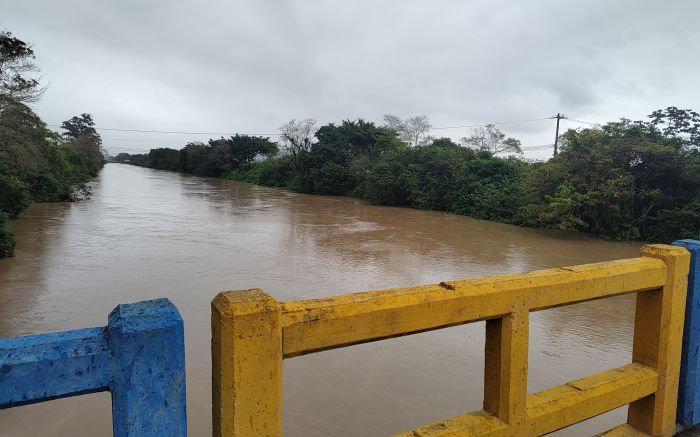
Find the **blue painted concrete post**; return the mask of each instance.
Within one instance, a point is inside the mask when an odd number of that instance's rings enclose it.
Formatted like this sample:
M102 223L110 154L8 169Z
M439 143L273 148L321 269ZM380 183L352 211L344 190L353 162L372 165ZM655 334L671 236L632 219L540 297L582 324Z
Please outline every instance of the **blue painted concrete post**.
M691 253L691 260L688 281L688 292L687 296L681 365L677 416L677 421L684 426L690 426L700 423L700 356L699 352L700 342L700 241L694 240L678 240L672 245L686 248Z
M113 432L115 437L158 436L186 436L186 411L183 321L174 305L167 298L133 304L120 305L109 314L108 337L112 360L112 387Z

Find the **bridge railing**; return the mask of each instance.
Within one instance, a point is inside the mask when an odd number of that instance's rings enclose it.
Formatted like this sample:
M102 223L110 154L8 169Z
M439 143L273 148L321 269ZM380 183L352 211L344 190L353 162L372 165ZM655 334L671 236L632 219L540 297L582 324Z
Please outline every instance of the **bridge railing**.
M700 423L700 240L680 240L673 243L673 245L687 249L691 255L690 269L688 277L688 290L686 302L685 318L683 338L683 348L681 360L679 393L678 402L677 421L681 428L686 428Z
M484 320L486 325L485 371L483 409L419 428L401 436L538 436L563 428L629 403L628 423L609 431L611 435L670 435L674 432L686 291L690 255L685 249L666 245L651 245L643 248L638 258L515 274L445 282L435 285L375 291L302 301L278 302L261 290L257 289L219 293L212 303L213 430L215 436L280 436L282 421L282 363L284 358ZM530 312L618 295L637 292L632 363L529 395L527 391L529 323Z
M0 339L0 408L7 408L60 398L110 390L112 399L113 435L117 437L146 436L186 436L186 413L183 320L175 307L167 298L117 306L110 314L107 326L20 337Z

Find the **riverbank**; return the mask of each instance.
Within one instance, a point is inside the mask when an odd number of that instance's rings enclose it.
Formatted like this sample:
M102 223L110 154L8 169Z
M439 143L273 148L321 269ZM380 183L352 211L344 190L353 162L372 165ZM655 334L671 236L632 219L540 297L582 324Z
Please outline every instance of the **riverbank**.
M45 123L26 105L16 102L10 102L0 107L0 258L13 256L16 243L15 237L8 227L8 220L17 218L33 203L72 201L90 194L86 184L89 180L95 177L104 165L104 159L100 151L100 142L98 134L78 135L66 139L59 134L48 129Z
M268 186L285 187L300 193L338 195L360 198L376 204L446 212L520 226L587 233L607 240L665 242L686 238L700 238L700 153L696 144L677 133L661 132L655 123L622 121L591 128L567 131L562 137L561 153L546 162L527 161L516 156L503 158L486 148L463 147L446 138L433 139L413 148L401 140L394 130L359 120L321 126L315 133L315 143L308 137L302 140L290 138L281 142L287 155L277 157L275 145L267 138L239 135L226 139L210 140L208 144L189 144L179 150L163 148L152 149L148 154L120 154L117 159L131 164L210 177L221 177Z

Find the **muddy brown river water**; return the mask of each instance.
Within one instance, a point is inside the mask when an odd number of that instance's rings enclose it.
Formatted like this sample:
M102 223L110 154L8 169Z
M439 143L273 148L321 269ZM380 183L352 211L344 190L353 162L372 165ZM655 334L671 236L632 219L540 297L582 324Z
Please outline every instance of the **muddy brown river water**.
M106 316L116 304L167 296L177 305L185 320L187 376L189 436L211 436L210 301L218 291L259 287L281 300L312 298L370 289L433 283L452 279L532 270L638 256L640 244L617 244L586 237L516 227L442 213L370 205L351 198L300 195L284 190L109 163L94 183L92 198L83 202L34 205L12 226L19 240L15 258L0 260L0 338L107 324ZM288 359L284 364L284 436L387 436L438 420L481 408L483 384L484 326L483 322ZM531 318L528 391L532 392L630 362L634 297L625 296L534 313ZM0 436L111 436L110 394L100 393L0 411ZM619 409L565 430L560 435L592 435L625 421L626 409Z

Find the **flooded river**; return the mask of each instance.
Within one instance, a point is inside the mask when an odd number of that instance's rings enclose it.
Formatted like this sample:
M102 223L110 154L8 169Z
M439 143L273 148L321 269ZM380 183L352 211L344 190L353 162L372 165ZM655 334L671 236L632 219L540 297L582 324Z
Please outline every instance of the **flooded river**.
M0 260L0 337L105 325L107 314L116 304L168 296L177 306L185 319L189 435L211 436L210 301L218 291L259 287L280 300L311 298L371 289L422 284L461 278L531 270L637 256L640 245L610 243L591 238L527 229L441 213L369 205L351 198L300 195L283 190L109 163L94 183L92 199L75 203L33 205L13 227L18 239L16 258ZM386 436L482 407L484 322L284 360L284 436ZM630 362L634 297L625 296L534 313L531 318L529 389L530 393ZM100 393L0 411L0 436L111 436L110 394ZM561 435L591 435L625 421L626 410L620 409L566 430Z

